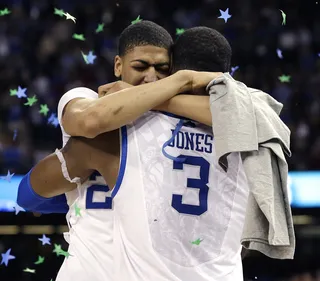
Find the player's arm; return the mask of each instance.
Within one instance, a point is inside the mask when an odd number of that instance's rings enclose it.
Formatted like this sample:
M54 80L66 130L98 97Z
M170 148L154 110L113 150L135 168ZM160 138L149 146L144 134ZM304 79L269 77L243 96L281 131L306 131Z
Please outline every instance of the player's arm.
M171 113L188 118L209 126L212 126L212 118L210 110L209 96L191 95L185 95L181 94L183 95L178 95L174 97L155 108L155 109Z
M76 183L69 182L63 175L61 163L56 154L53 153L42 160L25 175L19 185L17 200L18 205L30 211L40 211L44 213L44 207L53 208L60 204L59 198L54 198L76 188L77 187ZM89 176L93 171L87 167L88 160L86 156L90 154L85 153L91 148L71 138L64 148L61 151L65 160L68 173L71 179L80 176L81 182L85 181ZM50 206L47 205L49 201Z
M216 73L202 72L200 76L195 79L193 73L198 73L193 71L180 71L168 77L158 81L122 90L118 92L104 96L96 100L84 99L79 99L71 101L66 107L62 119L62 124L65 132L73 136L83 136L89 138L93 138L98 135L118 128L135 120L144 113L150 110L181 92L191 91L197 88L205 87L209 82L220 74Z

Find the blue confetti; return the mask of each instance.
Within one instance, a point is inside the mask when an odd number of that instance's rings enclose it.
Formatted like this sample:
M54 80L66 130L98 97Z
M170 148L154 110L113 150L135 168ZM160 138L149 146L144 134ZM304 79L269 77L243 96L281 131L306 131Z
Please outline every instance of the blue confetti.
M18 85L18 90L16 94L16 95L19 99L23 97L25 98L28 96L24 93L27 91L27 88L22 88L19 86Z
M52 113L48 119L48 124L51 124L56 127L60 124L59 123L58 118L57 118L55 113Z
M15 215L16 215L21 211L25 212L25 210L16 203L14 207L15 211Z
M9 266L8 265L9 260L15 259L15 256L14 256L10 254L11 250L11 248L5 253L0 254L2 255L2 259L1 264L5 264L5 266Z
M38 240L42 242L42 245L47 245L45 244L51 245L50 238L49 238L45 236L47 235L43 234L42 238L38 238Z
M14 130L13 141L17 140L16 139L17 135L17 129Z
M233 76L235 72L235 71L239 69L239 66L234 66L236 67L231 67L231 71L230 75Z
M226 11L220 10L219 8L220 14L221 15L217 18L221 18L224 19L225 23L227 22L229 18L231 18L232 15L229 14L229 8L227 8Z
M97 56L93 55L93 51L91 51L87 54L89 55L84 55L83 53L86 64L94 64L94 62L96 58L96 57Z
M279 49L275 50L277 51L277 54L280 59L283 59L282 51Z
M10 184L11 180L12 176L13 178L14 173L12 174L11 175L9 169L8 172L6 176L5 177L1 176L0 178L1 180L5 180L9 182Z

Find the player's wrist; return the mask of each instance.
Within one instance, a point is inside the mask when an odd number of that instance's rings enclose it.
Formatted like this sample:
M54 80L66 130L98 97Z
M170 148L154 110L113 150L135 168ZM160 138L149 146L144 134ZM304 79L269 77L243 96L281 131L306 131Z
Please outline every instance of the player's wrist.
M178 94L189 91L192 89L192 84L193 78L191 72L192 71L184 70L179 70L179 71L174 74L174 75L179 82L180 88Z

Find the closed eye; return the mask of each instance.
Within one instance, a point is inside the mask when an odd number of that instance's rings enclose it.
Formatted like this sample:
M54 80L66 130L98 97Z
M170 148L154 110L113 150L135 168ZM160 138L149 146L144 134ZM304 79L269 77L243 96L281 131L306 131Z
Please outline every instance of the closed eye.
M138 71L142 71L141 72L147 69L147 67L145 66L133 66L134 69Z

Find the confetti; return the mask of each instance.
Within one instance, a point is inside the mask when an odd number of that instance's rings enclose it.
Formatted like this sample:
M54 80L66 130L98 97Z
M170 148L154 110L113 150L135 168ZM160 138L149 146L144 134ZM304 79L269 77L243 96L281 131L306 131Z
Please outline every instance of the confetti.
M50 238L49 238L45 236L47 235L43 234L42 238L38 238L38 240L42 242L42 245L47 245L45 244L51 245Z
M15 206L13 207L15 210L15 215L19 215L17 214L21 211L25 212L25 210L16 203L15 202Z
M0 178L1 180L5 180L9 182L10 184L11 180L12 176L13 178L14 173L12 174L11 175L9 170L8 169L7 175L5 177L1 176Z
M277 49L276 52L277 52L277 56L281 59L283 58L282 51L279 49Z
M284 83L289 83L291 78L291 76L289 75L283 75L278 77L281 82Z
M30 106L30 107L34 105L32 104L34 104L38 101L35 95L31 98L27 98L28 102L26 103L24 103L24 105L29 106Z
M55 113L52 113L48 119L48 124L51 124L56 127L60 124L59 123L58 118L57 118Z
M282 25L285 25L286 23L286 15L281 9L280 11L282 15L283 21L282 20Z
M64 13L64 16L66 16L66 20L70 19L71 20L75 23L76 23L76 18L71 15L68 13Z
M27 91L27 88L21 88L19 85L18 88L16 95L19 99L23 97L25 98L28 96L24 93Z
M63 17L65 15L64 10L60 9L54 8L54 15L59 15L57 16Z
M84 34L78 34L74 33L72 37L73 38L77 40L84 41L86 40L84 36Z
M142 21L142 19L140 19L140 14L136 19L131 22L131 24L135 24Z
M10 89L10 96L16 96L18 91L15 89Z
M5 264L5 266L9 266L8 265L9 260L15 259L15 256L13 256L10 254L11 250L11 249L12 248L8 249L6 253L2 254L4 253L1 254L2 256L1 266L3 264Z
M13 141L15 141L18 133L17 134L17 129L14 130Z
M95 61L96 57L97 56L93 55L93 51L91 51L87 54L89 55L86 55L82 52L81 51L84 60L86 63L87 64L94 64L94 59Z
M35 274L36 270L34 269L26 268L22 271L29 273L31 273Z
M86 64L88 64L87 55L86 55L81 51L82 56Z
M199 246L197 245L201 245L200 244L203 240L202 238L202 240L198 238L197 240L190 242L193 244Z
M2 16L10 14L11 12L8 8L4 8L6 9L0 10L0 16Z
M62 246L58 244L54 244L54 248L53 253L56 253L57 256L59 256L59 254L62 250L61 247Z
M184 33L185 31L186 30L182 28L180 29L181 28L176 28L176 35L180 35Z
M41 104L40 107L39 113L45 115L43 116L47 116L49 109L47 105L48 104Z
M41 256L38 256L38 260L33 264L39 265L37 264L42 264L44 262L45 258Z
M225 23L227 22L229 18L231 18L232 15L229 14L229 8L227 8L226 11L221 10L219 9L221 15L217 18L221 18L224 19Z
M231 71L230 75L233 76L235 72L235 71L239 69L239 66L234 66L236 67L231 67Z
M61 245L57 244L54 244L55 250L54 248L53 253L56 253L57 256L63 255L64 256L67 258L71 255L66 251L65 252L62 248L61 250Z
M81 212L80 214L81 209L79 208L77 204L75 204L75 212L76 216L81 216Z
M98 26L95 31L95 33L98 33L103 32L104 27L104 23L100 23L102 24L98 24Z
M59 255L57 256L62 255L67 258L70 256L71 256L68 251L61 250L58 254Z

